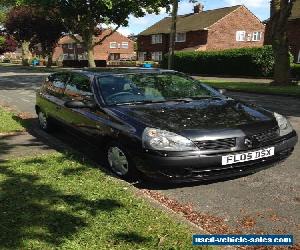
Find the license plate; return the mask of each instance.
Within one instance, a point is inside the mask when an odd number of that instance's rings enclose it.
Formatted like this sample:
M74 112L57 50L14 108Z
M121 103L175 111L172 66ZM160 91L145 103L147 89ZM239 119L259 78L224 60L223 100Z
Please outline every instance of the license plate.
M222 165L226 165L235 164L237 163L251 161L259 159L266 158L273 156L275 152L275 148L273 147L269 148L268 148L260 150L249 152L242 153L238 154L227 155L222 157Z

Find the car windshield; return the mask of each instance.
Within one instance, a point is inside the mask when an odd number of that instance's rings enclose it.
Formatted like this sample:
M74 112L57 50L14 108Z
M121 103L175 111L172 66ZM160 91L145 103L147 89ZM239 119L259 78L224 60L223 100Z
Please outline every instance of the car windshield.
M135 104L142 103L149 103L175 101L189 101L196 99L209 98L215 96L214 93L205 88L197 81L185 75L168 72L169 73L120 74L116 75L102 76L98 77L98 82L103 99L107 105Z

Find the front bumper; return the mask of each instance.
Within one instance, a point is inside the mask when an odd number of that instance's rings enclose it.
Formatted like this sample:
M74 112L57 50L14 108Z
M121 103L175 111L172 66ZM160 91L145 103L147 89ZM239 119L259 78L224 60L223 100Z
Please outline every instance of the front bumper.
M228 153L204 155L200 152L193 152L193 154L182 154L178 156L162 155L145 152L135 156L135 160L136 166L140 172L155 181L162 182L190 182L197 181L214 180L235 177L250 174L272 166L275 163L288 157L293 151L298 139L297 135L294 131L288 138L276 144L272 144L264 148L275 147L275 152L274 156L253 161L244 162L230 165L222 166L222 156L230 154L246 152L246 151L232 152ZM255 151L263 148L261 148L256 148L247 151Z

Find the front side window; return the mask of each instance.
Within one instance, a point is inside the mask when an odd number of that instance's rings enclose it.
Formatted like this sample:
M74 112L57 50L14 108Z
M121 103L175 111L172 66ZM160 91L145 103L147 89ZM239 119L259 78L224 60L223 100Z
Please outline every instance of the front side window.
M162 34L155 34L157 35L152 35L152 44L157 44L162 43Z
M70 99L82 101L87 100L91 100L91 99L93 95L91 88L90 80L88 76L78 73L73 73L70 80L67 84L64 92L65 96L69 98Z
M53 95L58 97L63 95L67 81L68 81L69 75L66 73L57 73L49 76L48 77L45 84L46 90L49 94Z
M161 61L162 59L162 52L160 51L158 52L153 52L151 53L151 57L153 61Z
M252 41L260 41L261 40L262 32L253 32L252 37Z
M236 41L245 41L246 37L246 32L244 31L237 31L236 34Z
M214 94L204 87L197 81L182 74L168 73L148 73L144 74L134 74L107 76L102 76L98 78L98 82L103 99L107 105L114 105L149 102L162 102L171 101L180 98L201 98L214 95Z
M110 42L110 48L114 49L112 48L118 48L118 46L117 42Z
M185 42L186 40L186 33L176 33L176 42Z

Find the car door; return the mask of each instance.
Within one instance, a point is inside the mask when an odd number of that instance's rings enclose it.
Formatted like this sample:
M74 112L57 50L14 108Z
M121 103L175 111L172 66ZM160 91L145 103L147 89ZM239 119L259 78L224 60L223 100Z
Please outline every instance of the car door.
M41 98L39 98L40 102L39 106L43 108L43 110L47 115L48 116L57 120L62 121L61 114L60 110L61 111L64 106L64 101L63 99L65 87L70 75L66 72L62 72L64 73L56 73L49 76L47 78L43 87L43 91L40 92L40 94Z
M93 137L97 137L102 135L104 127L101 117L101 109L96 107L94 108L70 108L64 107L63 114L66 123L70 125L77 130L89 136ZM64 102L73 101L80 101L84 103L96 103L94 97L91 86L91 82L90 77L84 74L76 72L72 73L69 81L66 85L64 93Z

